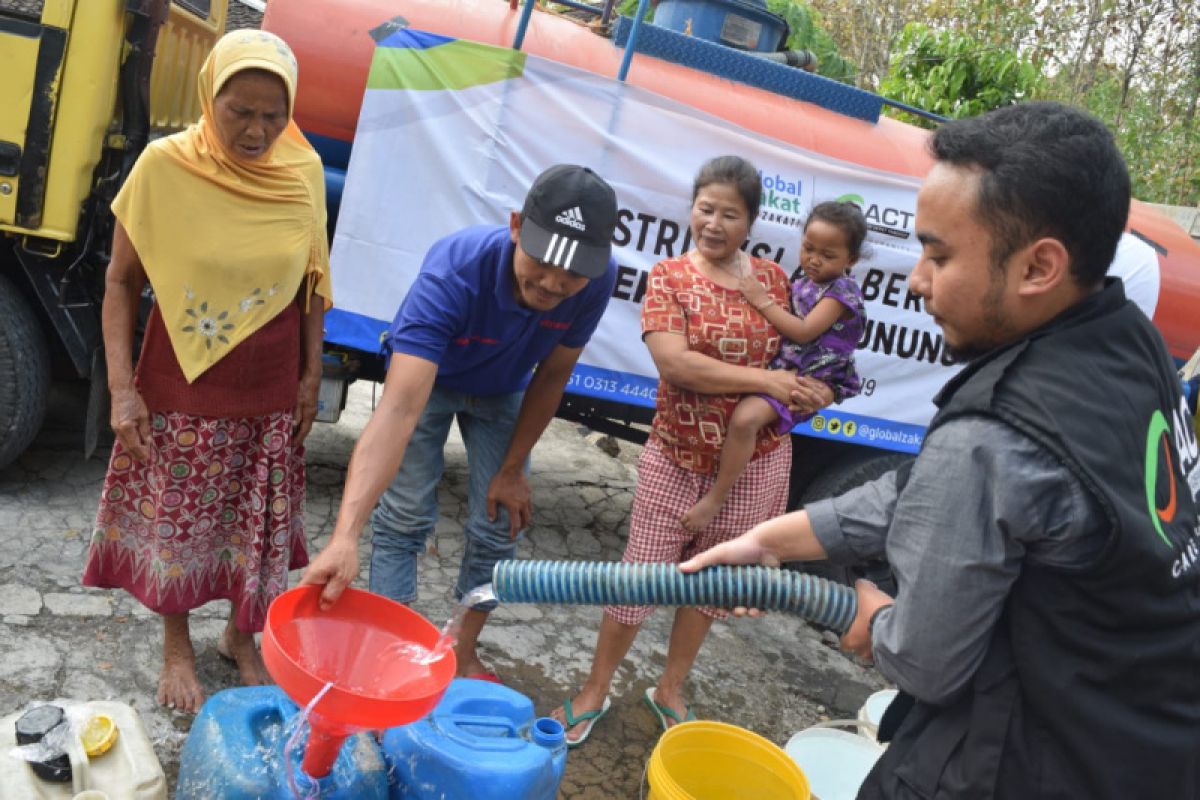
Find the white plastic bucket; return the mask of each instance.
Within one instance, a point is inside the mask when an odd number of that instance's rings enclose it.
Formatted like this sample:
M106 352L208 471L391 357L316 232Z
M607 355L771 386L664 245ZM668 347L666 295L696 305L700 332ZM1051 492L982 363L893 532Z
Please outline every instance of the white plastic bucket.
M28 764L10 753L15 746L15 722L29 709L23 709L0 720L0 798L19 798L23 800L73 800L106 797L110 800L167 800L167 786L164 773L137 712L127 704L109 701L81 702L55 699L49 703L63 708L70 720L85 719L95 714L104 714L114 721L119 733L108 752L88 758L76 738L70 757L73 779L66 783L54 783L43 780L35 774Z
M858 725L858 731L861 735L876 739L879 726L884 714L898 693L894 688L876 692L869 696L860 709L857 716L858 721L864 724Z
M883 752L883 748L872 739L853 733L828 727L817 726L794 734L785 746L785 752L797 763L808 779L813 796L822 800L853 800L870 770ZM831 724L855 726L855 721L839 721Z

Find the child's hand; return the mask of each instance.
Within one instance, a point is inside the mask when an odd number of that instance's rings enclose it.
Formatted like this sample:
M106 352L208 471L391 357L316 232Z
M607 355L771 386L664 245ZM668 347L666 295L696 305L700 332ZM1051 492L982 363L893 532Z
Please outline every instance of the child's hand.
M752 276L748 276L740 279L738 287L740 291L748 302L756 308L765 303L771 299L767 290L757 279Z

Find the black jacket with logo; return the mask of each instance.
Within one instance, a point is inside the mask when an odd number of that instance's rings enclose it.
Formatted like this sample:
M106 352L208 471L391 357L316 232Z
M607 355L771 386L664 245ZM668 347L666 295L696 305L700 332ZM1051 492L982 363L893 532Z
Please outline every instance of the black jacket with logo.
M1094 562L1071 570L1026 563L1007 600L983 663L965 692L944 708L916 702L861 790L858 798L985 798L1200 799L1200 554L1196 499L1200 485L1196 440L1169 356L1152 324L1125 296L1120 281L1114 281L1024 339L973 361L941 391L930 430L961 415L986 415L1012 426L1054 454L1094 497L1106 517L1105 546Z

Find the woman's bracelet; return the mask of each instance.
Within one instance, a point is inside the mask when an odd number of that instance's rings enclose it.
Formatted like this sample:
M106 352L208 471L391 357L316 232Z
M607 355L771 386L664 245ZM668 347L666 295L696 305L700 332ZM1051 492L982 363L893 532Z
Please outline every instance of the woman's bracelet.
M768 308L776 304L776 301L772 298L768 298L764 303L758 304L754 306L759 312L763 312Z

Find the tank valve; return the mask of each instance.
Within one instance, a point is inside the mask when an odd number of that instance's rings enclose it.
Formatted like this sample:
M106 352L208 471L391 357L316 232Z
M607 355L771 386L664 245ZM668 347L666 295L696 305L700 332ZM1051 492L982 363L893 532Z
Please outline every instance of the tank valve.
M784 64L788 66L799 68L808 72L815 72L818 67L818 59L810 50L787 50L775 52L748 52L751 55Z

